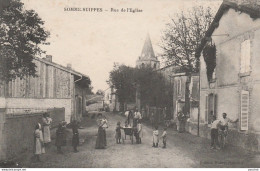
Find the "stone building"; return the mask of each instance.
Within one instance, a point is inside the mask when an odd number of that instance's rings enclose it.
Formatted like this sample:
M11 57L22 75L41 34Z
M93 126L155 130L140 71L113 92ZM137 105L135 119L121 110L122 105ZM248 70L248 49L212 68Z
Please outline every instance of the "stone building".
M160 67L160 63L155 55L151 41L150 36L148 33L142 50L141 54L138 58L136 62L136 67L145 67L149 66L155 69L159 69Z
M254 1L225 0L220 7L199 48L196 55L200 56L201 67L200 74L200 128L199 126L200 135L204 137L210 137L211 113L215 114L219 119L224 111L231 120L239 119L239 123L229 124L229 128L228 143L239 146L255 151L259 151L260 147L260 100L259 96L260 90L260 59L259 57L260 51L259 47L260 43L260 4ZM207 40L211 40L216 47L216 66L212 78L208 81L207 74L207 70L203 55L200 54L207 45Z
M110 108L109 109L109 111L119 111L120 103L119 104L118 99L115 91L114 88L110 87L108 88L104 91L103 104L104 102L103 106L106 107Z
M52 56L48 56L42 59L38 58L33 59L36 65L36 69L38 77L28 77L24 79L17 78L5 84L0 84L0 108L5 109L5 114L21 113L28 112L26 113L46 111L49 108L65 108L65 121L69 122L73 119L80 119L82 115L85 111L85 105L86 92L90 83L89 77L76 71L72 69L70 64L66 67L60 65L52 62Z

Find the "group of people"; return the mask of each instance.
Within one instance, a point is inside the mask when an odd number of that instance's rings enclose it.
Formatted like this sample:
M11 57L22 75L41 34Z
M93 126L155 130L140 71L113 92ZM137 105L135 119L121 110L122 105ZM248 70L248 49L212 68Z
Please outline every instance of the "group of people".
M213 119L211 126L211 149L220 149L219 144L218 138L219 136L219 132L222 132L225 138L227 137L228 131L228 123L234 123L238 122L238 119L234 121L229 118L228 118L226 113L223 113L221 118L218 120L215 115L212 115Z
M125 125L124 127L121 127L120 122L117 122L116 131L116 143L119 144L121 143L121 129L131 127L129 128L133 128L134 135L136 139L136 143L139 144L141 144L141 139L143 135L142 130L142 116L138 109L136 109L133 113L131 110L127 110L125 113L126 118ZM153 132L153 146L151 147L158 147L159 141L159 133L158 126L155 126ZM161 137L163 140L163 148L166 148L166 143L167 131L166 133L167 128L165 127ZM134 124L131 124L132 123Z
M37 161L40 161L40 155L45 153L45 147L47 147L51 141L50 128L51 122L52 124L52 119L50 117L48 113L44 113L43 116L42 120L42 124L38 123L36 124L34 134L34 153Z
M46 148L50 145L51 141L51 134L50 130L52 122L52 120L50 117L49 113L43 113L42 123L37 123L35 127L34 134L34 153L36 161L40 161L40 155L45 153L45 148ZM60 122L56 131L56 140L55 145L57 148L57 152L60 154L64 153L61 151L62 146L66 146L67 139L66 132L67 123L65 121L61 121L63 122ZM72 144L74 151L74 152L78 152L77 147L79 144L79 131L78 133L79 123L75 120L71 122L72 134L73 132L72 140Z
M153 131L153 143L152 147L158 148L159 140L159 133L158 126L155 126L155 129ZM163 147L161 148L166 148L167 131L167 127L164 127L163 132L161 136L161 137L163 140Z

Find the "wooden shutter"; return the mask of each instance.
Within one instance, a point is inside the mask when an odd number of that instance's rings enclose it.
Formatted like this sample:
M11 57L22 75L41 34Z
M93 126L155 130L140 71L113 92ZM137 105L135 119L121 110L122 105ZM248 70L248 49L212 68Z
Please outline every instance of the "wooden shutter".
M214 94L214 114L217 118L217 102L218 98L217 100L217 94Z
M247 91L242 90L241 93L241 109L240 124L241 130L248 130L248 122L249 106L249 92Z
M240 73L242 73L249 72L250 70L250 57L251 59L250 50L251 52L250 47L250 41L249 39L244 41L241 44L241 58L240 63L241 61L240 66Z
M205 122L208 123L208 95L206 95L205 100Z

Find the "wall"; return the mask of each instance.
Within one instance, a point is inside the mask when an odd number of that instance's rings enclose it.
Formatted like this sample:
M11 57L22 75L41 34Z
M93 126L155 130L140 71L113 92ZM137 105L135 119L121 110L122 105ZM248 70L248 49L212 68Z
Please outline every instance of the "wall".
M173 82L174 80L173 85L173 118L177 117L177 115L178 111L176 110L183 110L181 109L177 109L176 104L178 100L181 100L183 103L185 100L185 94L186 80L187 80L186 76L176 76L175 78L174 76ZM179 94L178 94L177 90L178 84L178 80L181 80L181 90Z
M3 136L4 136L3 132L4 128L5 116L5 110L4 108L0 108L0 160L4 158L5 158L4 147L4 140Z
M67 98L71 97L71 90L72 88L70 82L71 77L71 73L63 70L54 66L44 63L44 60L38 60L34 59L33 63L34 62L36 66L36 71L37 77L27 77L23 79L17 78L11 81L7 84L5 86L5 93L0 92L0 96L11 97L35 98Z
M5 108L6 104L6 101L4 97L0 97L0 108Z
M65 108L65 121L69 123L71 118L71 99L40 99L22 98L6 98L6 108L22 108L43 109L47 110L49 108Z
M201 124L200 135L209 138L209 127L206 123L207 118L205 112L206 106L206 95L212 93L217 94L217 118L221 117L222 113L224 112L228 113L228 117L234 120L240 117L240 96L241 90L249 90L249 131L240 131L240 124L229 124L230 130L228 141L234 145L240 146L250 150L256 151L259 150L259 135L260 127L258 126L260 122L259 114L260 110L259 106L260 100L259 101L260 85L259 87L260 79L260 61L259 56L260 52L259 48L260 42L260 19L252 20L249 15L230 9L224 14L219 23L219 27L213 32L213 35L228 34L228 36L213 36L212 38L217 48L217 59L216 61L217 65L215 70L216 76L216 82L209 87L206 75L206 66L202 55L200 59L201 63L201 72L200 79L201 77L200 108ZM241 44L246 39L250 39L251 72L246 76L241 76L240 71Z
M42 113L36 113L32 114L26 114L10 115L6 115L3 132L3 138L2 136L1 141L3 144L3 148L1 152L4 156L5 159L14 158L18 155L22 154L24 152L29 152L33 155L33 150L34 138L33 134L35 127L36 123L42 123ZM64 118L64 109L53 109L49 110L51 115L50 115L53 120L52 128L56 126L60 122L65 119Z

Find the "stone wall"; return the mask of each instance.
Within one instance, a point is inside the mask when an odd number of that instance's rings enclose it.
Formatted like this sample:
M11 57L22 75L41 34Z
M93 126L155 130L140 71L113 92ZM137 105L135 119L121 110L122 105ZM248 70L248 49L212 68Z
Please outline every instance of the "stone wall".
M260 148L260 135L255 133L250 133L246 134L238 131L235 129L229 129L229 132L227 140L227 144L230 145L240 147L247 150L252 151L259 152ZM202 137L210 139L210 126L209 128L207 124L200 124L199 131L199 136ZM197 135L198 125L197 123L193 122L187 122L186 125L186 131L194 135Z
M65 108L65 120L68 124L69 123L71 118L72 112L71 114L72 105L71 101L72 101L70 98L66 99L48 99L42 98L44 99L30 98L6 98L6 104L5 108L9 109L14 108L20 108L43 109L47 110L49 108Z
M42 114L44 113L34 113L32 114L21 114L5 115L5 120L1 131L2 135L0 134L1 137L0 142L2 145L0 149L1 154L0 159L9 159L14 158L18 155L24 152L31 152L33 155L33 150L34 138L33 134L35 127L37 123L42 123ZM59 122L64 120L65 116L65 111L63 107L63 109L59 109L55 108L57 109L49 109L50 115L53 120L52 128L56 127Z

